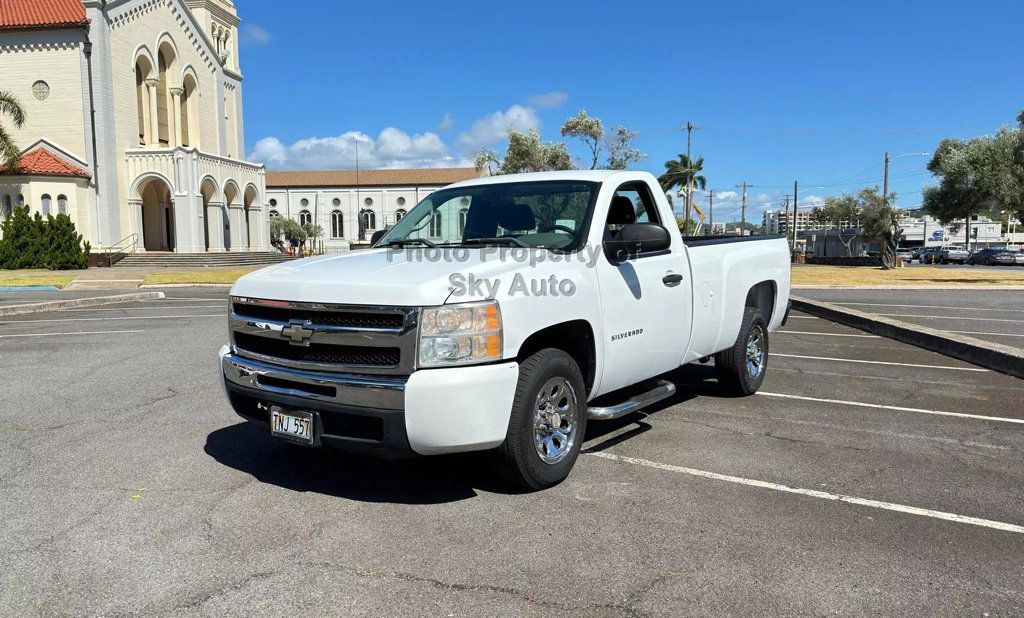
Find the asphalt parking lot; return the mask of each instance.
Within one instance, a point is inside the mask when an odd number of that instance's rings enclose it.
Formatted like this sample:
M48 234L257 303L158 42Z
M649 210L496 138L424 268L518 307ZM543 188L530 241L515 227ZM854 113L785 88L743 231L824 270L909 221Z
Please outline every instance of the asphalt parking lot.
M584 453L566 483L545 492L519 495L492 481L476 455L384 462L288 448L232 414L219 388L216 351L226 338L224 291L175 291L166 300L13 317L0 320L0 460L0 613L10 615L67 614L302 615L332 613L371 615L672 615L684 613L1018 613L1024 605L1024 408L1024 381L799 313L771 341L770 369L761 394L741 400L719 395L709 366L691 365L671 375L680 392L649 412L590 427Z
M941 330L957 333L1010 346L1024 348L1024 290L878 290L800 289L794 294Z

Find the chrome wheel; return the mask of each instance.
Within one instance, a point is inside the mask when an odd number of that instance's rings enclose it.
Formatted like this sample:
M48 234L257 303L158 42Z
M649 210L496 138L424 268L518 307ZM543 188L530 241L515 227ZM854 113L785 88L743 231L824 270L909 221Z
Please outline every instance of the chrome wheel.
M757 378L763 372L766 360L765 345L764 347L765 336L762 328L756 327L751 330L746 343L746 366L748 374L752 378Z
M575 443L579 412L576 395L570 382L563 377L554 377L547 381L537 396L534 417L534 439L537 451L542 461L548 464L556 464L567 455Z

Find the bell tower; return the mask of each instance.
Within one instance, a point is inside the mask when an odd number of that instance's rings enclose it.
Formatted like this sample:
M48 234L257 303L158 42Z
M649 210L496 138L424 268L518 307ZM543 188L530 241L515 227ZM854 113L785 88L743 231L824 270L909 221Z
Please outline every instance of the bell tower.
M237 73L241 70L238 60L238 44L237 39L239 19L234 4L232 0L185 0L186 5L202 25L205 32L212 43L219 60L224 67Z

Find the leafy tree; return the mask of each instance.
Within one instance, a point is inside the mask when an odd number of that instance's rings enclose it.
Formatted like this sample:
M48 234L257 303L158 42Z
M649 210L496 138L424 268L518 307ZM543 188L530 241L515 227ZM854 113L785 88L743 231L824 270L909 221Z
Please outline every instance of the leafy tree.
M73 223L67 214L60 213L54 217L47 217L43 238L46 250L41 254L42 265L51 270L85 269L88 265L88 254L90 250L88 243L83 246L82 235L77 233Z
M297 222L291 219L283 217L270 218L269 226L271 239L271 243L280 250L288 243L291 246L297 246L305 241L306 237L306 232Z
M16 165L20 154L20 150L2 124L0 124L0 170L12 170ZM19 101L9 91L0 91L0 115L5 114L9 115L15 127L19 129L24 125L26 114Z
M304 238L301 242L304 248L307 241L314 241L314 247L315 245L315 241L324 235L323 229L320 225L312 223L308 223L301 226L301 228L304 234Z
M605 136L605 132L602 121L598 118L589 116L585 110L581 109L576 116L567 119L561 128L561 137L575 137L581 139L592 154L592 163L590 169L597 169L601 149Z
M635 141L639 133L622 126L613 126L610 133L605 139L605 146L608 151L607 168L614 170L624 170L646 158L647 155L638 150L635 146Z
M992 136L982 136L964 140L945 139L940 142L927 168L940 180L937 185L925 188L923 196L923 206L925 211L956 231L975 214L1008 210L1019 220L1024 221L1024 109L1017 115L1017 127L1002 127Z
M862 204L858 198L844 192L841 196L829 196L822 205L813 207L809 218L815 223L832 227L837 229L839 233L839 240L845 245L847 258L852 256L851 244L858 234L857 223L861 216Z
M695 234L697 230L697 225L695 221L691 219L687 219L683 217L678 217L676 220L678 228L681 234L685 236L690 236Z
M878 188L863 188L859 193L860 211L860 220L863 236L866 240L877 242L880 248L882 267L887 270L895 268L896 260L896 249L903 234L900 211L892 206L896 201L896 194L890 194L887 200L882 196Z
M508 134L508 146L502 159L494 149L485 149L478 152L473 160L477 169L490 168L492 173L501 174L561 170L568 170L576 168L565 144L556 142L542 142L539 131L532 129L527 133L523 133L509 129Z

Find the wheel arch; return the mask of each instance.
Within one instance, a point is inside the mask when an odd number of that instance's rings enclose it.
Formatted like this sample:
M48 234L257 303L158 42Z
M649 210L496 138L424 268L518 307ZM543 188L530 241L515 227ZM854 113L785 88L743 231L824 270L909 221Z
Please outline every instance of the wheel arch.
M761 312L766 324L771 324L776 302L777 290L777 283L773 280L766 280L753 285L747 293L744 306L756 308Z
M588 392L593 388L596 375L596 352L593 328L587 320L578 319L551 325L535 332L525 339L518 351L517 358L520 362L541 349L548 348L560 349L570 355L576 362L584 378L585 385Z

